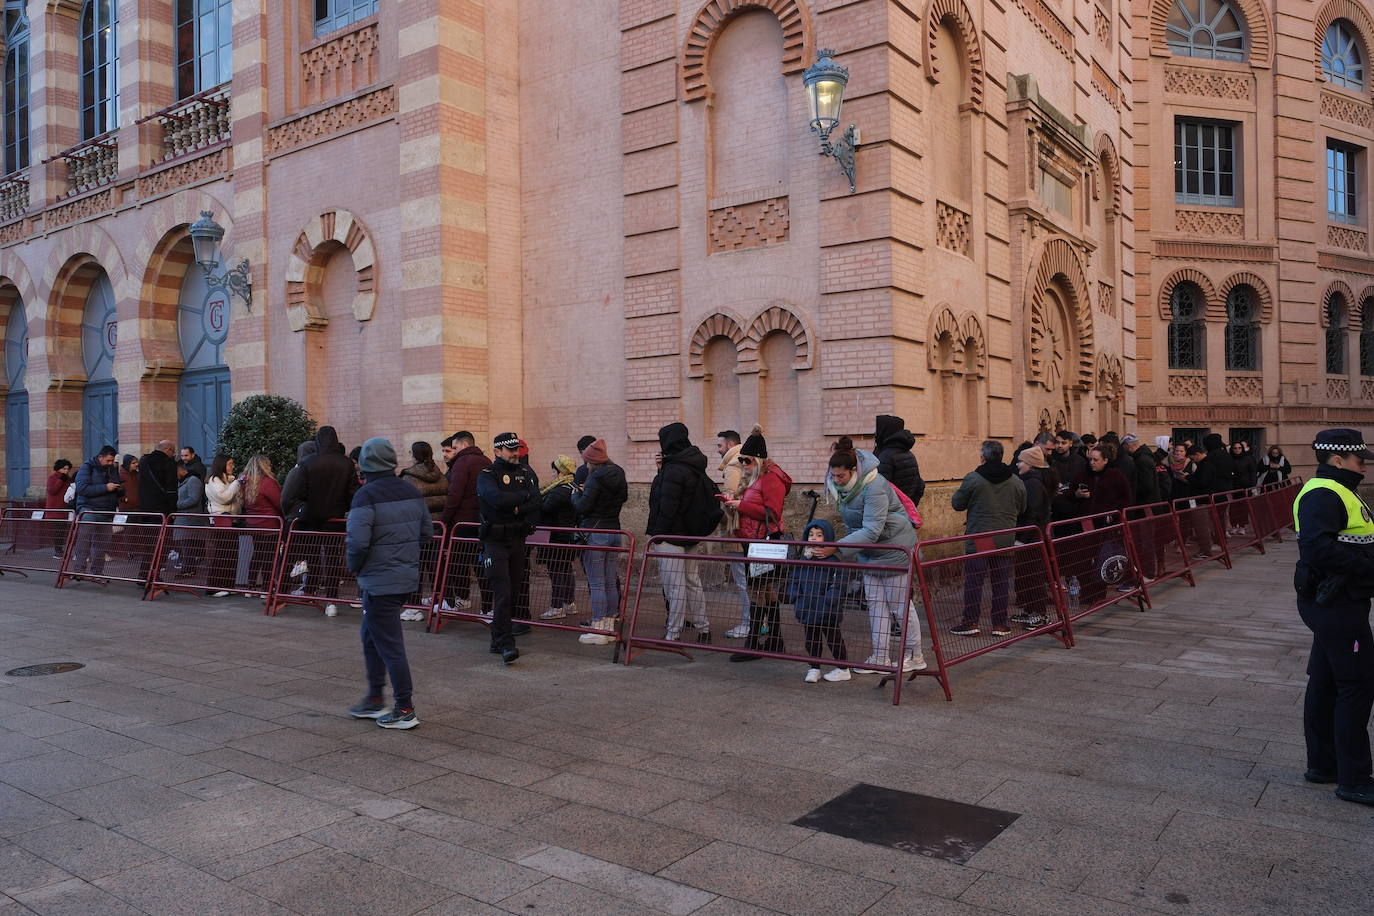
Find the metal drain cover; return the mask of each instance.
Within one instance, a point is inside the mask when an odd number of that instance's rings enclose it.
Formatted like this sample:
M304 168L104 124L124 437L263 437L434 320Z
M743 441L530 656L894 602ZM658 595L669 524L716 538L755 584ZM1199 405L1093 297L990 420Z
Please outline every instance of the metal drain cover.
M34 677L71 672L83 668L85 664L73 662L55 662L28 666L12 669L4 673L6 677Z
M1017 819L1019 814L865 784L860 784L794 821L796 825L911 853L963 864Z

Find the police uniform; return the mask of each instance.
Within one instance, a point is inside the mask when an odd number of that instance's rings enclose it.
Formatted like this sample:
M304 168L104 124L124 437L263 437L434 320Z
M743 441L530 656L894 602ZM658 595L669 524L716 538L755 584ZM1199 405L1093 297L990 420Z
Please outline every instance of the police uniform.
M1313 633L1304 710L1308 782L1337 783L1336 795L1348 800L1374 805L1368 725L1374 701L1374 641L1369 622L1370 597L1374 592L1374 516L1355 490L1364 475L1322 463L1294 502L1294 526L1298 536L1299 557L1294 580L1300 617ZM1319 434L1313 448L1337 455L1363 455L1366 461L1374 461L1359 431L1333 428Z
M526 575L526 537L534 530L542 504L537 476L525 464L508 462L499 457L477 475L477 489L481 521L479 532L484 557L483 564L493 596L491 636L491 652L501 654L508 664L518 657L512 634L512 617L517 596L521 594ZM516 448L520 439L513 433L505 433L495 438L494 445L499 448Z

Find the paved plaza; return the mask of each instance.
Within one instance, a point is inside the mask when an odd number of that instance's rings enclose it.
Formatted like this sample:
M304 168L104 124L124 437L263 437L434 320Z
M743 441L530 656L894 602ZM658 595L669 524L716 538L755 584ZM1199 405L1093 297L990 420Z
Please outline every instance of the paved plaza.
M1262 557L1249 550L1233 571L1209 567L1195 589L1178 582L1161 588L1149 613L1124 604L1080 622L1072 651L1046 638L953 669L954 703L923 678L894 709L872 679L804 685L804 666L648 654L632 668L610 664L610 647L580 647L567 632L522 637L522 659L508 669L486 651L486 632L472 623L407 633L422 727L394 733L341 714L362 692L356 610L329 619L297 607L270 619L248 600L208 601L182 594L142 603L128 586L51 588L51 577L0 579L0 671L42 662L80 661L82 670L41 677L0 677L0 916L22 913L668 913L676 916L763 913L1369 913L1374 905L1374 812L1302 782L1301 703L1308 638L1293 609L1290 578L1297 547L1289 540ZM860 782L1018 813L1020 817L962 865L797 826L792 822Z

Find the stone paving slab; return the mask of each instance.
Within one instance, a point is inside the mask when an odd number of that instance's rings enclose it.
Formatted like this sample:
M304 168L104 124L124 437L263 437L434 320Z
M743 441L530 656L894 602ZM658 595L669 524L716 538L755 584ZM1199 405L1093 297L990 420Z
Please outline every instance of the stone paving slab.
M332 620L300 611L268 619L253 602L182 597L143 603L131 587L52 589L42 579L0 579L0 671L44 661L79 660L81 671L41 678L0 678L0 913L515 913L743 916L765 913L881 914L1368 913L1374 894L1374 813L1302 781L1301 706L1309 636L1294 613L1291 590L1292 541L1200 573L1198 588L1168 582L1146 613L1123 604L1079 621L1075 649L1027 641L952 669L954 703L926 678L911 684L900 709L870 679L805 686L797 664L728 665L718 654L687 659L649 654L629 669L557 632L523 637L521 662L507 669L486 653L486 631L473 623L407 633L422 726L411 733L387 732L342 714L362 689L354 608ZM1006 809L1022 816L963 866L817 832L791 821L860 782Z

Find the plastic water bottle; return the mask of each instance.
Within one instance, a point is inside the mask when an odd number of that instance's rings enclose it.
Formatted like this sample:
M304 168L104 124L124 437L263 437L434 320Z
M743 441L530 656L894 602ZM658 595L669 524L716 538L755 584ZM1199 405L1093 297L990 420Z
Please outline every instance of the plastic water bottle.
M1068 607L1071 612L1078 612L1080 605L1081 586L1076 576L1072 576L1069 580L1067 592L1068 598Z

